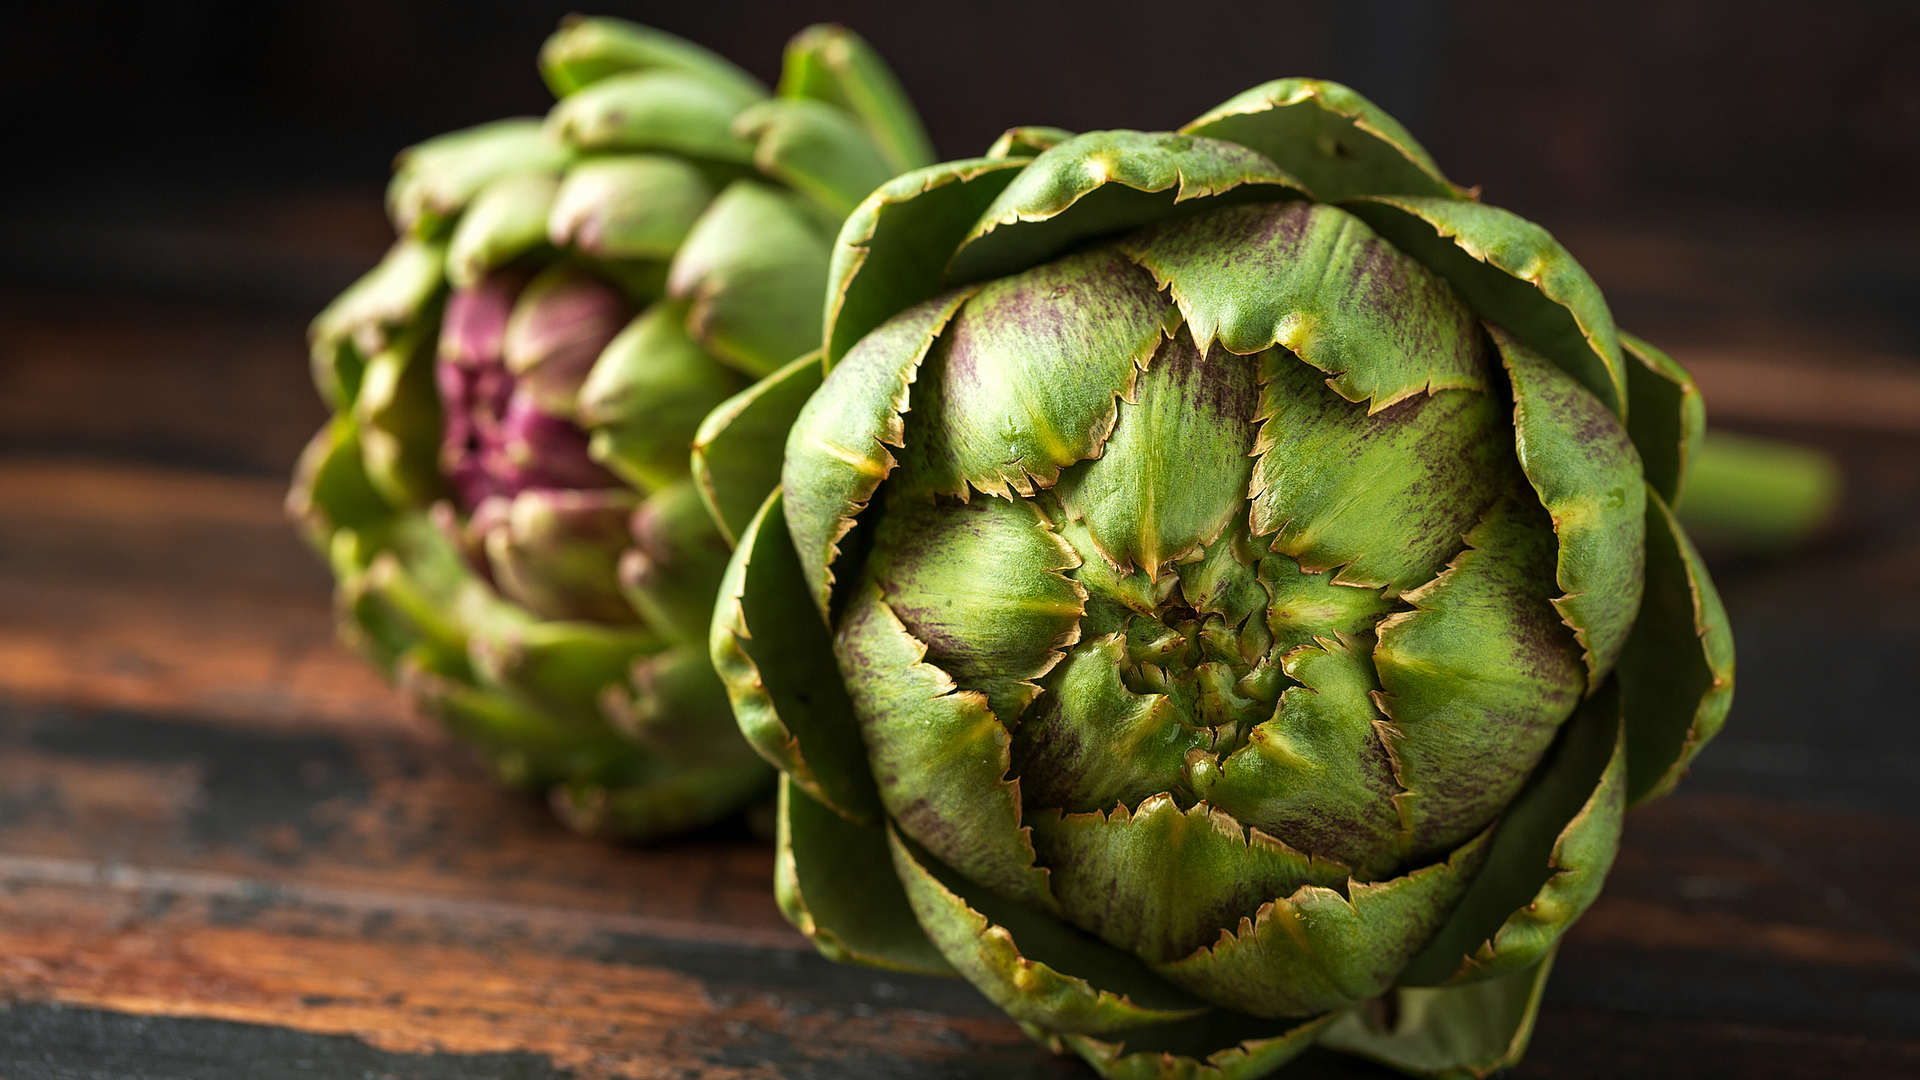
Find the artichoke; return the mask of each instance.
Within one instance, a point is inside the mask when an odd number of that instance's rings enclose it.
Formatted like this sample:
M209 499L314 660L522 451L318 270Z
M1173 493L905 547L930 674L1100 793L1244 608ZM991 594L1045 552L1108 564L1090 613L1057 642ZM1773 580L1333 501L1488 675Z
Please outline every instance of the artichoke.
M1350 89L1294 78L1251 89L1176 132L1011 130L985 155L904 174L867 197L838 234L827 302L823 380L790 430L780 486L740 526L709 640L744 733L782 773L776 888L785 914L830 958L965 977L1036 1036L1112 1077L1255 1077L1314 1046L1362 1055L1420 1076L1482 1075L1519 1059L1561 934L1593 900L1615 854L1625 808L1669 790L1722 722L1731 697L1732 641L1712 583L1671 513L1704 423L1695 384L1661 351L1617 330L1595 283L1546 231L1453 185L1401 126Z
M335 415L303 455L288 505L335 570L342 632L431 713L481 747L505 782L549 792L561 816L580 829L645 840L703 825L771 792L773 772L741 740L703 643L731 538L718 530L690 470L690 444L708 410L816 349L832 238L845 215L881 181L932 159L918 121L887 69L859 38L839 27L815 26L793 39L777 95L720 57L680 39L615 19L571 19L544 45L540 68L559 101L545 119L511 119L432 139L401 154L387 202L400 238L378 267L348 289L312 324L314 378ZM777 483L781 436L799 402L750 397L734 410L766 421L751 439L732 434L729 481L764 491Z

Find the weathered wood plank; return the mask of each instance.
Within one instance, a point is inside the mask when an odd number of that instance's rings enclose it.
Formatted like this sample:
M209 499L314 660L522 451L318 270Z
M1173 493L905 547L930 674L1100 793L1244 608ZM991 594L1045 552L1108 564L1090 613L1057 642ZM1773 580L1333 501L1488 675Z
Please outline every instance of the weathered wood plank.
M245 1076L244 1048L280 1045L319 1055L313 1076L449 1076L436 1062L459 1061L514 1077L752 1077L1087 1076L1081 1067L1049 1057L963 984L842 968L814 956L772 905L770 850L738 827L639 852L571 836L535 800L500 792L470 754L425 723L332 639L325 574L280 521L278 483L127 467L0 461L0 998L21 1008L0 1014L0 1075L9 1075L10 1031L131 1032L161 1042L219 1031L207 1062ZM1920 1075L1920 869L1903 854L1920 848L1920 817L1781 802L1726 786L1690 791L1635 813L1607 892L1568 939L1525 1076ZM183 1067L126 1076L220 1076Z

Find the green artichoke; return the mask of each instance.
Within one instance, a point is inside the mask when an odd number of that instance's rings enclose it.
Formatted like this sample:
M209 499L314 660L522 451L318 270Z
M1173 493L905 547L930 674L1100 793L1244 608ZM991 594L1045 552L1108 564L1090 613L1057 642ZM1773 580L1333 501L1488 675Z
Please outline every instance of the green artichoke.
M716 405L817 349L832 237L847 213L883 180L932 159L918 121L887 69L859 38L839 27L814 26L792 41L777 95L720 57L680 39L615 19L571 19L544 45L540 67L559 101L546 118L505 120L430 140L401 154L387 201L400 238L381 263L312 323L314 378L335 415L301 460L289 505L336 572L342 632L430 712L482 747L504 781L545 791L573 826L641 840L706 824L771 791L772 771L741 740L703 642L732 537L717 530L688 458L700 420ZM763 492L777 484L781 438L799 402L750 396L734 409L766 422L731 434L728 482Z
M1362 1055L1421 1076L1484 1075L1521 1055L1559 937L1601 888L1628 805L1667 792L1722 722L1732 694L1732 642L1713 585L1671 512L1704 421L1695 385L1669 357L1617 329L1595 284L1547 232L1452 185L1399 124L1344 86L1290 78L1251 89L1176 132L1012 130L985 156L906 173L867 197L839 233L827 301L824 376L787 439L781 486L742 528L712 624L711 649L747 738L782 771L777 891L785 913L828 956L861 964L962 975L1043 1041L1077 1052L1108 1077L1259 1077L1312 1045Z

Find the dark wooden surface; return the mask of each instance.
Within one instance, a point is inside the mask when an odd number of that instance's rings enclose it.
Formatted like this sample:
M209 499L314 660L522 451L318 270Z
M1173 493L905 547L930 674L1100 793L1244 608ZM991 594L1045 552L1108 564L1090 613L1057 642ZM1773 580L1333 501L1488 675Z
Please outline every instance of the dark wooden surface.
M333 639L324 571L282 521L280 471L321 414L306 387L298 331L306 309L35 286L0 286L0 1000L0 1080L221 1080L233 1078L826 1078L1091 1076L1035 1046L964 984L838 967L819 959L781 919L770 897L771 850L738 824L648 851L613 848L568 835L535 800L498 792L467 752L421 721ZM1721 244L1646 222L1565 230L1629 322L1697 366L1720 421L1824 444L1842 457L1850 487L1840 523L1806 553L1784 562L1716 561L1740 642L1740 681L1732 723L1676 797L1634 812L1607 892L1567 939L1522 1077L1920 1077L1920 710L1909 688L1920 649L1920 363L1912 311L1892 302L1849 318L1794 274L1886 250L1887 239L1834 228L1782 255L1763 230Z

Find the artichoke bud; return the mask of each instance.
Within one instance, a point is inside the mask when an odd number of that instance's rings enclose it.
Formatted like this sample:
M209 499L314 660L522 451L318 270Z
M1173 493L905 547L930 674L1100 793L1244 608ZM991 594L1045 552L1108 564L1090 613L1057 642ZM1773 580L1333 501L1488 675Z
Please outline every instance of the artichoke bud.
M765 89L747 73L707 49L671 34L616 18L568 16L543 45L539 58L540 72L556 97L565 97L608 76L625 72L664 69L686 72L751 96L764 95Z
M517 118L493 122L429 139L402 152L396 160L396 172L387 192L388 211L398 231L428 238L442 235L481 190L503 177L516 172L558 172L571 159L571 151L547 133L539 119Z
M302 452L286 502L287 515L300 524L309 541L324 551L328 538L341 529L353 529L383 520L392 514L392 508L379 494L366 474L357 430L350 416L338 416L322 427Z
M580 390L577 405L578 423L592 432L591 456L641 490L656 490L688 474L690 446L707 412L740 390L747 380L703 351L685 330L687 305L664 300L649 307L607 345Z
M657 633L677 641L691 643L707 640L714 600L731 551L707 512L693 481L684 479L659 490L634 512L630 526L634 547L623 554L619 566L619 584L631 605Z
M552 243L601 260L670 260L715 191L699 168L681 158L651 153L593 158L582 162L568 172L552 205L546 233Z
M589 620L621 625L636 622L635 613L622 598L615 569L620 555L630 541L626 522L638 498L623 490L564 490L528 489L512 497L503 516L496 511L474 517L485 522L484 550L499 592L543 618Z
M751 375L764 376L819 345L822 296L825 292L831 240L803 199L761 183L741 179L724 190L697 223L673 261L668 278L669 296L690 301L689 332L709 353Z
M504 176L481 191L453 231L448 248L447 277L456 288L477 284L486 274L543 245L547 240L548 223L560 183L554 173L524 172Z
M739 163L752 162L753 146L733 134L731 126L736 115L760 96L683 72L664 69L611 75L561 100L548 114L547 129L555 139L581 151L661 151Z
M538 275L521 293L508 320L502 341L502 356L507 369L516 379L516 390L524 391L533 406L552 417L571 420L580 388L603 349L633 315L623 295L597 277L574 266L559 263Z

